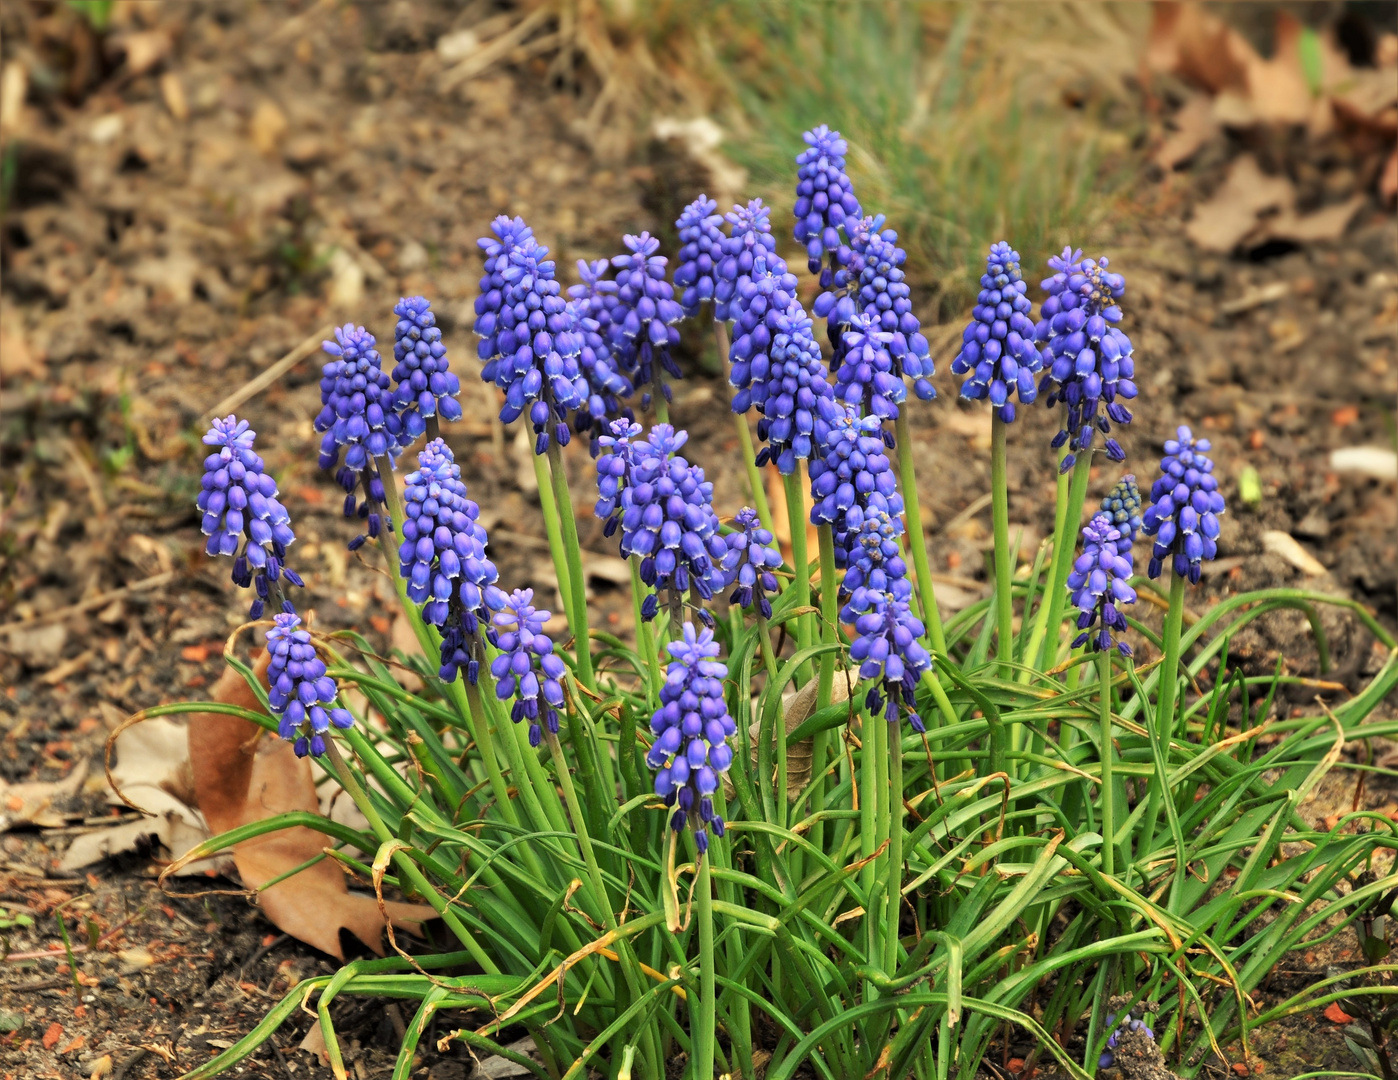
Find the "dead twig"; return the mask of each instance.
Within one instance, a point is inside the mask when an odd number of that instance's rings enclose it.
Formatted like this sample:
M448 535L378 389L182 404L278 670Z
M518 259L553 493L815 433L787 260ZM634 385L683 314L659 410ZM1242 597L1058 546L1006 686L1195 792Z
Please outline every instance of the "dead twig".
M327 324L314 332L281 358L254 378L210 408L201 419L201 427L216 417L225 416L250 399L269 387L299 362L318 348L322 340L328 338L334 329L333 324Z
M127 586L100 594L75 604L31 617L0 625L0 633L41 625L66 619L131 595L160 587L176 579L178 575L175 570L156 574Z

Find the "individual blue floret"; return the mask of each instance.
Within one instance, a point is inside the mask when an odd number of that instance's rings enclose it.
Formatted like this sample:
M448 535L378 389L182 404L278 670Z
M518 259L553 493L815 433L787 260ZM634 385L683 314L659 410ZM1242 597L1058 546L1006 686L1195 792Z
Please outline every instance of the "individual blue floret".
M335 705L338 689L335 680L327 674L327 666L317 655L308 630L300 629L301 619L293 612L281 612L274 617L275 626L267 632L268 664L268 704L279 719L278 734L283 740L294 741L293 749L297 757L319 756L326 751L325 735L332 726L343 730L353 726L353 716L345 709Z
M1214 463L1206 454L1212 448L1209 439L1195 439L1187 425L1177 429L1177 438L1164 442L1165 454L1161 461L1162 475L1153 482L1150 503L1142 518L1144 534L1155 538L1148 576L1155 578L1161 574L1166 559L1170 559L1175 574L1197 584L1201 574L1201 561L1215 559L1220 528L1218 517L1225 512L1225 502L1213 472Z
M1028 405L1037 398L1036 376L1042 366L1042 359L1034 343L1034 325L1028 316L1032 306L1026 295L1027 284L1022 278L1018 253L1002 240L991 247L972 319L965 328L961 350L952 361L952 373L969 376L961 386L961 397L972 400L989 400L1002 422L1013 423L1016 413L1013 397Z
M723 684L728 668L718 659L719 647L710 629L697 630L691 622L684 622L681 639L669 643L670 662L659 694L660 706L653 715L650 728L656 738L647 755L647 764L656 771L654 790L667 806L675 808L670 825L678 833L689 823L694 830L696 846L701 857L707 850L709 832L721 837L726 826L714 803L721 777L731 766L733 753L727 742L738 730L724 700Z

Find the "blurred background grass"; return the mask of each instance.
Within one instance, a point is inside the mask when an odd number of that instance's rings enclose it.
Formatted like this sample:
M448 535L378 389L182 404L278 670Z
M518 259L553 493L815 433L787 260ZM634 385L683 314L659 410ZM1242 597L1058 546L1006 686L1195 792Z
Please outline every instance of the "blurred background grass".
M850 143L849 168L865 213L884 213L909 253L910 276L940 320L952 318L973 301L988 244L1008 238L1032 268L1066 244L1087 245L1102 236L1139 166L1146 125L1137 98L1128 92L1150 12L1146 5L856 2L849 0L716 0L706 4L661 0L632 9L632 28L696 103L702 103L730 134L723 150L749 172L748 195L760 195L774 207L774 229L786 244L800 133L821 122L841 131Z

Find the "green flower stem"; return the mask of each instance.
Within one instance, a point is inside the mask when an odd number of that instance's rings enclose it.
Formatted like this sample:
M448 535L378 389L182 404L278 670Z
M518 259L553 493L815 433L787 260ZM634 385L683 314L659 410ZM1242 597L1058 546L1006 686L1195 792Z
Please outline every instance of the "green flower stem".
M641 613L643 596L649 591L640 578L638 557L633 556L628 559L630 568L633 611L638 646L649 675L649 685L647 699L653 708L658 706L658 696L662 680L658 651L652 624L643 620Z
M945 635L932 580L912 455L912 440L908 418L908 409L900 408L895 424L900 490L903 497L909 536L909 542L923 621L933 648L939 652L946 652Z
M399 850L392 857L402 879L437 911L444 923L487 974L500 974L499 969L489 955L484 951L473 933L464 925L406 852ZM341 785L364 815L376 837L382 844L396 839L379 815L357 777L340 752L337 738L326 739L328 757Z
M1167 746L1170 739L1183 736L1183 724L1176 726L1175 713L1179 670L1181 629L1185 604L1184 597L1186 579L1171 570L1172 574L1168 608L1163 635L1163 658L1158 679L1158 693L1156 711L1157 723L1165 737Z
M1039 669L1044 670L1052 666L1057 653L1062 616L1067 600L1066 583L1076 548L1076 534L1080 524L1090 476L1091 452L1081 451L1072 472L1067 501L1062 520L1057 524L1054 538L1053 571L1047 586L1047 596L1040 609L1041 623L1036 625L1025 655L1026 662L1032 664L1037 655Z
M783 477L795 575L795 605L802 608L810 606L809 564L806 534L806 522L800 470ZM803 614L797 620L797 636L798 648L805 649L813 644L811 617ZM798 686L805 681L804 667L797 674L796 682Z
M884 809L888 820L889 848L888 853L887 900L884 927L883 971L890 978L896 977L899 961L899 925L901 913L901 890L905 807L903 793L902 732L900 722L885 723L887 743L888 795Z
M585 595L585 582L576 522L558 441L550 439L547 453L557 511L562 525L563 560L568 568L573 600L573 610L568 619L574 636L578 679L587 689L595 692L596 687L590 650L591 646ZM559 550L554 548L555 562L559 561Z
M876 963L881 955L878 930L880 921L878 907L874 897L876 870L872 856L877 849L880 823L879 812L880 804L879 787L886 783L885 769L879 758L879 732L888 725L880 718L869 717L867 710L862 710L862 741L859 766L860 855L866 863L860 871L861 887L865 897L865 955L869 963ZM877 997L877 991L866 983L866 992L869 1000Z
M573 607L574 595L572 586L570 564L560 555L563 550L562 528L549 470L544 458L536 454L532 458L542 513L543 512L546 534L555 567L559 591L565 610L565 614L571 626L573 622Z
M991 470L992 504L997 620L997 655L1001 677L1008 680L1012 677L1013 654L1013 600L1011 587L1014 565L1014 554L1010 549L1008 518L1008 497L1006 459L1006 438L1008 425L999 417L998 410L992 415Z
M746 414L734 412L730 409L738 438L754 507L764 528L773 532L773 519L760 471L756 463L753 439ZM729 344L726 323L714 320L714 335L721 367L724 373L725 382L730 383Z
M1109 878L1115 875L1116 853L1115 847L1116 801L1113 762L1111 664L1111 649L1098 652L1100 724L1100 766L1102 849L1102 873Z
M664 394L664 385L661 364L656 360L653 364L653 378L651 388L651 397L656 423L669 423L669 403Z
M698 926L700 973L699 996L694 1008L691 1035L695 1080L710 1080L714 1074L714 1053L716 1033L717 1011L714 954L714 939L710 855L700 856L696 884L696 914Z
M839 615L837 572L834 552L833 529L826 523L817 529L821 575L820 589L821 601L821 641L831 643L838 641ZM825 781L824 777L826 734L823 730L814 736L812 742L812 781L809 787L809 813L818 815L825 807ZM831 652L822 656L820 661L817 708L825 708L831 702L835 669L835 653ZM824 851L824 819L819 817L810 834L812 843L817 851Z

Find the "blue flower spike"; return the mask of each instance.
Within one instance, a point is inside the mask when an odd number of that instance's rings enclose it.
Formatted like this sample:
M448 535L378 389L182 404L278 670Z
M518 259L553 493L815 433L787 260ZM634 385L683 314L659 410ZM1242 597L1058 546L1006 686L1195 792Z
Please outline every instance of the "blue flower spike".
M385 522L385 490L375 459L389 458L390 465L399 451L403 428L389 377L382 369L375 338L362 327L348 323L335 330L335 342L323 341L322 350L334 357L323 365L321 383L322 408L314 423L315 430L323 433L318 462L322 469L334 469L336 479L346 494L344 516L365 520L368 532L353 539L348 546L354 551L379 533ZM357 496L362 486L363 499Z
M1137 594L1129 583L1133 570L1130 549L1120 551L1121 533L1106 513L1099 513L1082 529L1083 551L1076 559L1067 580L1067 586L1080 613L1077 623L1080 632L1073 642L1074 648L1086 645L1090 652L1108 651L1115 644L1122 657L1130 657L1133 652L1127 643L1113 639L1113 631L1124 632L1129 627L1119 606L1137 602Z
M501 700L515 699L511 714L513 722L528 721L530 746L539 747L544 725L555 737L559 730L558 709L564 706L562 684L566 666L553 650L553 642L542 629L552 613L533 607L533 589L512 591L492 620L500 654L491 662L491 671L497 682L497 697Z
M580 364L590 392L586 406L578 410L574 418L574 430L579 434L590 434L590 453L595 457L599 451L599 439L606 434L613 419L620 416L630 419L633 414L622 402L633 394L632 383L616 369L611 343L617 331L613 318L619 303L616 283L606 278L611 263L605 260L590 262L579 260L577 264L581 283L568 288L568 310L581 341Z
M711 629L696 630L693 624L685 621L681 638L667 645L671 657L660 693L660 706L653 715L650 728L656 738L647 755L647 764L656 771L654 791L673 811L670 825L678 833L688 824L694 831L697 850L701 856L706 852L710 834L724 836L725 822L714 804L722 774L728 771L734 755L727 741L737 733L736 724L726 706L722 687L728 669L718 658L720 649Z
M347 710L336 705L338 690L335 680L328 675L325 663L318 657L309 632L301 628L301 619L293 612L280 612L274 618L274 627L267 632L267 645L270 656L267 670L269 706L278 717L278 734L283 740L294 741L293 748L297 757L319 756L326 751L325 738L331 727L343 730L353 726L353 717Z
M266 602L275 590L284 611L293 610L285 598L282 581L301 587L303 580L285 563L287 547L296 540L285 507L279 502L276 481L264 471L264 460L253 450L255 435L248 422L231 415L214 421L202 441L216 450L206 457L197 507L202 513L201 530L207 537L205 553L214 557L225 555L233 558L232 579L238 586L255 590L249 616L254 620L262 618Z
M768 208L757 198L744 205L737 205L723 217L729 226L730 235L723 240L723 255L715 273L715 319L722 322L737 321L744 309L740 288L750 280L757 262L760 258L769 272L779 276L787 273L786 263L776 254L776 243L771 231Z
M1113 525L1122 534L1117 546L1123 554L1129 554L1137 535L1142 530L1142 502L1135 475L1127 474L1121 478L1100 504L1101 511L1108 515Z
M703 302L714 300L716 271L723 258L724 238L721 228L723 217L717 213L717 202L702 194L685 208L675 224L681 246L678 253L674 275L674 285L680 292L680 304L686 315L692 317L698 315Z
M1037 398L1036 376L1042 367L1042 359L1034 343L1034 324L1028 316L1032 306L1026 295L1027 284L1022 277L1019 254L1002 240L991 247L972 319L965 328L961 350L951 363L952 373L969 376L961 386L961 396L969 400L989 400L1002 422L1013 423L1017 411L1012 397L1027 405Z
M662 377L662 371L672 378L681 378L681 373L669 350L681 340L676 324L684 318L684 310L674 299L673 287L667 279L665 257L658 255L659 241L645 231L638 236L626 235L623 241L629 252L612 258L616 273L618 305L614 317L613 353L618 369L628 377L636 388L643 389L642 406L647 406L655 394L662 394L668 402L672 393Z
M396 316L394 353L396 364L392 374L396 383L395 400L403 425L403 443L407 445L429 430L430 421L437 417L450 422L461 419L462 409L457 396L460 391L460 379L450 371L442 336L429 302L423 296L402 298L393 309Z
M1151 486L1151 501L1142 518L1144 534L1155 538L1148 576L1159 577L1168 559L1175 574L1197 584L1200 579L1202 561L1215 559L1220 528L1218 517L1225 512L1225 502L1213 472L1214 464L1206 453L1212 448L1209 440L1195 438L1187 425L1177 428L1177 438L1165 441L1160 475Z
M754 509L745 507L735 517L733 531L723 538L728 549L721 560L725 588L733 587L729 602L744 608L754 608L765 618L772 618L772 606L767 594L778 592L778 583L775 572L782 565L782 557L771 532L763 527Z
M825 124L802 134L807 147L796 156L798 180L794 208L796 222L793 238L807 250L809 272L819 274L824 255L838 251L841 243L840 230L848 218L857 221L863 216L851 182L845 171L847 144L838 131L833 131Z

